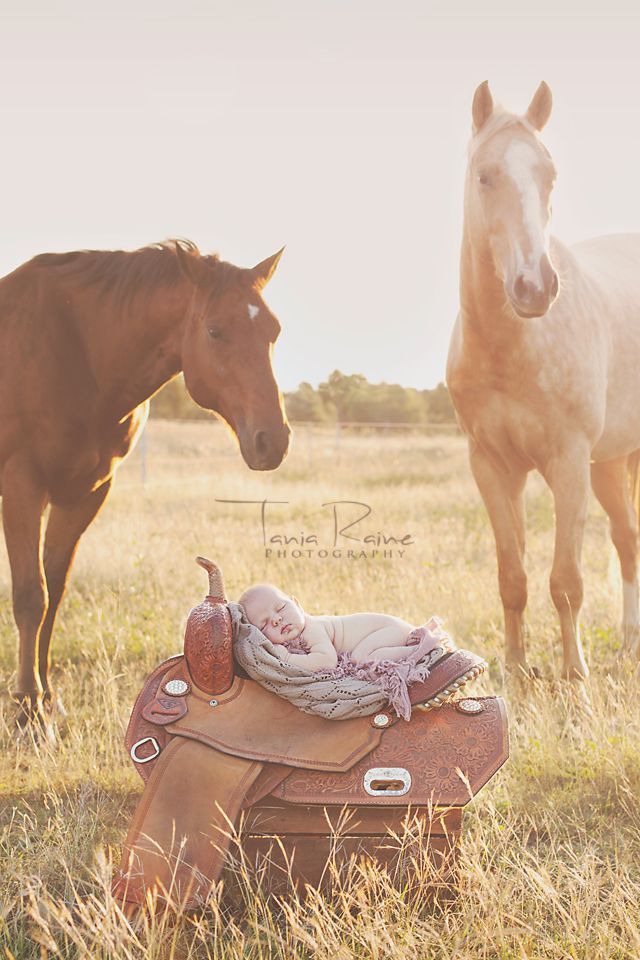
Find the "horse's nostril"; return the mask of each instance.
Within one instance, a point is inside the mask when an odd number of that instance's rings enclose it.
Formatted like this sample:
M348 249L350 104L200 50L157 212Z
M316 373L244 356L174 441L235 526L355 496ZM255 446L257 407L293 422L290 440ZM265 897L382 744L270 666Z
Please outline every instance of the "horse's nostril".
M249 434L251 448L247 461L253 469L262 470L271 470L277 468L283 459L288 449L290 430L285 423L278 427L274 427L269 430L258 430Z
M254 448L258 456L262 459L266 458L270 450L269 437L267 431L257 431L254 436Z
M519 299L524 299L528 292L529 285L522 274L518 274L516 278L514 285L514 292L515 296Z

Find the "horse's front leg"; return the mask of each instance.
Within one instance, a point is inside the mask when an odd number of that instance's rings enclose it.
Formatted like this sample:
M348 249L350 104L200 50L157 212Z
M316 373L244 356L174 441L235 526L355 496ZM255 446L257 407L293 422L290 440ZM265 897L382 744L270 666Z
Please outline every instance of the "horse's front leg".
M71 505L52 505L47 524L44 546L44 569L49 599L48 608L40 632L38 658L38 668L45 704L51 702L52 696L49 677L50 663L50 647L51 637L57 611L65 590L69 573L80 538L102 507L111 489L112 480L108 479L105 483L86 497Z
M17 689L12 695L20 707L18 721L21 727L32 719L43 719L42 706L43 692L37 668L39 633L48 606L48 597L42 559L42 516L47 503L47 494L37 470L26 455L16 454L6 462L2 475L3 505L3 523L12 579L13 609L19 636L19 647Z
M471 468L489 515L495 537L498 567L499 585L504 614L507 669L519 675L528 675L530 671L526 657L524 637L524 612L527 601L527 579L524 567L525 537L525 520L524 489L526 481L526 472L503 473L499 471L476 444L469 440L469 455Z
M583 581L581 571L581 553L589 493L590 451L586 440L584 444L575 444L553 460L545 471L545 477L553 493L556 519L554 559L550 579L550 592L559 617L563 650L563 676L571 680L586 679L589 673L584 657L580 636L579 617L583 599Z

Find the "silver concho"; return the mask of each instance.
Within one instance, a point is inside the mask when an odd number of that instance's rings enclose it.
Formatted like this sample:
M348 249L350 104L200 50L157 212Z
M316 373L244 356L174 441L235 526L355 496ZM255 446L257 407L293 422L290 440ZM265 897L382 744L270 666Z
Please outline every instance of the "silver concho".
M482 713L485 707L478 699L468 699L462 699L457 701L455 705L458 711L468 715L476 715Z
M382 728L388 726L390 722L390 718L386 714L382 713L376 715L373 720L374 727Z
M176 697L185 695L189 690L189 683L180 679L173 679L166 682L163 687L164 692L170 696L174 696Z

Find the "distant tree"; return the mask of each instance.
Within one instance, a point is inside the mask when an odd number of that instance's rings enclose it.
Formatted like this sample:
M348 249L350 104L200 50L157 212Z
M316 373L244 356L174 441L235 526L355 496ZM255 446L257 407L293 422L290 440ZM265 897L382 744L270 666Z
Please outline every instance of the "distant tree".
M292 421L322 422L329 419L329 414L323 402L321 395L307 382L301 382L297 390L284 394L287 417Z
M431 422L446 423L450 422L454 423L456 419L455 413L449 392L445 384L440 382L435 389L428 391L428 418Z
M285 394L285 404L288 417L293 421L324 422L328 421L355 422L395 422L418 423L423 422L454 423L455 416L448 391L444 383L439 383L434 390L419 390L389 383L370 384L362 374L344 374L336 369L316 390L307 382L301 382L297 390ZM183 376L179 375L162 389L151 401L151 416L172 419L202 419L211 415L194 403L187 391Z
M418 391L395 384L370 384L366 383L352 396L348 419L356 421L371 422L419 422L424 419L423 410Z
M336 369L326 381L319 385L318 391L328 411L334 411L334 419L341 421L347 421L354 418L349 413L356 397L368 385L365 377L360 374L345 375Z

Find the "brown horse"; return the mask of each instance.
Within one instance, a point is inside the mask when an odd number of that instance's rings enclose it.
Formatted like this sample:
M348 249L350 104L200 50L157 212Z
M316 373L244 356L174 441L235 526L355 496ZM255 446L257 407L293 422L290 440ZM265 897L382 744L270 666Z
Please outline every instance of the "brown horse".
M87 251L37 256L0 281L0 493L3 498L3 522L12 578L14 614L20 637L17 693L21 721L43 715L43 706L52 699L49 677L51 633L79 539L104 504L112 485L116 467L134 446L148 416L149 398L182 370L191 397L202 407L218 412L236 434L244 461L254 470L276 469L287 452L290 432L271 365L271 351L281 328L260 295L277 266L282 250L251 269L241 269L214 256L203 256L189 241L170 241L131 252ZM45 529L44 514L51 507Z

